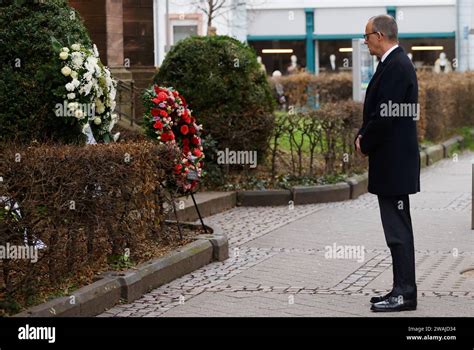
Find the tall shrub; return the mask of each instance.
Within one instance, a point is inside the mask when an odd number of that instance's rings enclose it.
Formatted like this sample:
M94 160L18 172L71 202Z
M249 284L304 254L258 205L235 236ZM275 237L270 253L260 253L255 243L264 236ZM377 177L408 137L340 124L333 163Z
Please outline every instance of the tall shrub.
M78 123L72 125L67 118L59 118L54 115L54 108L58 98L54 96L54 89L63 83L63 77L57 74L61 69L61 63L52 47L52 37L56 38L59 42L69 46L74 43L78 43L90 46L91 42L89 36L79 15L75 10L68 6L66 0L54 0L42 2L27 1L23 2L4 1L0 3L0 82L0 141L16 139L21 142L27 142L34 139L41 141L50 139L67 142L79 141L82 136L80 127Z
M265 75L260 69L255 52L246 45L235 39L225 36L214 36L212 37L192 37L181 41L168 53L154 80L157 85L174 87L184 96L197 119L202 123L205 136L210 134L217 143L217 149L224 149L257 151L258 158L262 160L267 149L267 142L272 132L274 121L273 113L274 103L271 91Z

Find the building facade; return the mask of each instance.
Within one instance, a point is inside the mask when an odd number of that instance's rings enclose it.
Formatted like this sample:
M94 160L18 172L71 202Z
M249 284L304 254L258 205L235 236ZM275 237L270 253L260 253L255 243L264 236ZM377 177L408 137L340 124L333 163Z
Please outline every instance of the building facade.
M248 42L262 59L268 74L278 70L285 74L291 71L291 56L297 61L292 65L316 73L335 69L338 71L351 70L351 41L355 38L362 38L367 20L373 16L386 13L395 17L398 23L400 43L407 53L411 53L413 62L418 69L433 69L442 52L453 70L474 70L474 1L470 0L296 0L247 0L242 7L242 0L228 0L228 10L214 20L213 24L217 29L218 34L229 35ZM193 34L204 35L207 30L206 16L196 7L199 1L181 0L154 0L159 13L155 18L166 18L166 2L169 15L172 19L166 23L161 23L161 33L168 31L168 38L163 34L159 35L157 44L162 52L158 54L156 60L158 64L164 59L166 41L172 45L181 38ZM330 58L333 54L333 65Z
M231 36L249 43L261 57L268 74L278 70L287 75L295 67L314 73L335 70L340 71L351 70L351 39L362 38L367 20L374 15L385 13L392 15L398 22L400 43L407 53L411 53L413 62L418 69L432 69L443 52L453 70L474 70L474 0L269 0L227 0L225 6L219 10L212 22L218 34ZM208 17L200 8L208 1L198 0L70 0L70 4L79 10L84 19L93 39L98 45L102 57L106 63L118 71L122 68L134 72L150 71L161 64L169 48L183 38L193 35L205 35L208 31Z

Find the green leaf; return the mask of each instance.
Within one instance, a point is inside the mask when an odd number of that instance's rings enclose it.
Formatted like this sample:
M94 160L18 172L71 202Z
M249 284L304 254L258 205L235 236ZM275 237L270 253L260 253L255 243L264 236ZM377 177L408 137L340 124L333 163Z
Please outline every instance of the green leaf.
M58 52L60 52L63 46L53 35L51 38L52 45L54 50Z

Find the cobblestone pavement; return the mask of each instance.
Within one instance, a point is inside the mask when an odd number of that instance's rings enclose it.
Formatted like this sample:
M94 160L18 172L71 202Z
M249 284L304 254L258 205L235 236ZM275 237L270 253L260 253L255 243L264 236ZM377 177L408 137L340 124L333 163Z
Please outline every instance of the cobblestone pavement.
M421 181L422 193L410 196L415 241L418 291L418 307L416 311L392 314L370 313L369 296L384 293L391 289L392 273L390 253L385 244L376 195L366 194L353 201L284 207L239 207L205 219L208 224L221 227L228 236L230 245L230 258L223 262L215 262L152 291L133 303L116 306L99 316L137 317L248 316L371 316L383 317L404 316L435 316L439 317L474 316L474 273L460 274L466 270L474 267L474 232L471 228L471 163L474 159L474 153L465 152L456 159L446 159L422 171Z

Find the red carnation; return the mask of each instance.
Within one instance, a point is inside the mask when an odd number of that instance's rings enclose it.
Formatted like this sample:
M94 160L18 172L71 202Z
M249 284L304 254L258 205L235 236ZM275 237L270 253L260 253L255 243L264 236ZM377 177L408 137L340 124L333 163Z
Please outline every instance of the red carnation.
M194 126L190 126L189 130L190 134L195 134L196 132L196 128L195 130Z
M157 97L160 102L166 100L167 98L167 94L164 92L159 92L157 95Z
M188 146L189 146L189 139L186 138L182 140L183 145Z
M162 122L160 121L156 121L153 126L154 129L162 130L163 126Z
M158 86L155 85L154 88L154 90L157 95L161 92L167 93L165 92L167 91L163 89Z
M168 113L166 111L162 110L159 111L160 116L165 117L169 116L168 115Z
M151 114L156 117L157 116L160 114L160 110L156 108L152 108L151 110Z
M189 130L188 126L186 125L182 125L180 129L181 133L181 134L186 135L188 134Z
M190 150L189 146L188 145L184 145L183 148L183 152L184 154L188 154Z
M192 144L197 145L200 143L200 139L198 137L194 136L193 135L192 141L191 139Z
M202 153L200 149L196 148L193 150L193 154L197 157L201 157Z
M180 173L182 169L182 165L181 164L177 164L174 169L176 174L179 174Z

